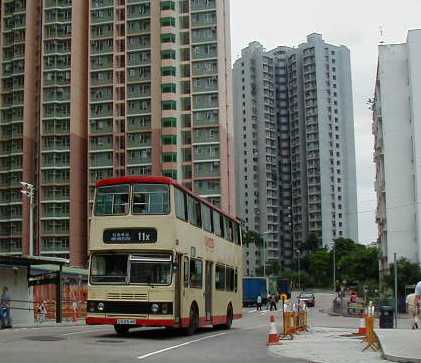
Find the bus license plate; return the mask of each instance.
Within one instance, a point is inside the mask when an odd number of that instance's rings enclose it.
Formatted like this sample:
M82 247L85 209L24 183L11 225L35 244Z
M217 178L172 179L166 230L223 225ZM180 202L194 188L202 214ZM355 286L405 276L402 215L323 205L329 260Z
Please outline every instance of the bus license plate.
M118 319L117 322L117 324L122 325L136 325L136 320L130 319Z

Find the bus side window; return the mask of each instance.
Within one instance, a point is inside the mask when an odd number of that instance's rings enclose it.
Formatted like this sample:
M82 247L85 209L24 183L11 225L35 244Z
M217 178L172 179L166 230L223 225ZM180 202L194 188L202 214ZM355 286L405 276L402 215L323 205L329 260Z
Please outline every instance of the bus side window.
M240 230L239 226L236 222L232 222L233 226L233 231L234 243L238 245L241 245L241 241Z
M213 230L216 235L220 237L222 237L222 234L220 222L220 215L218 211L214 210L212 211L213 217Z
M225 266L223 265L216 265L215 282L215 288L218 290L225 290Z
M187 198L188 218L189 223L190 223L195 226L200 227L201 227L200 208L200 202L194 198L188 195Z
M185 221L187 220L186 196L182 190L175 188L175 196L176 214L177 218L178 218Z
M190 274L189 259L186 255L184 258L184 287L187 288L189 287L189 278Z
M226 267L226 291L234 291L234 269L230 267Z
M234 274L234 291L237 292L238 290L238 271L239 270L235 269Z
M203 264L202 260L198 259L193 259L193 257L190 261L190 276L191 288L196 288L201 289L203 284Z
M232 228L232 224L231 220L224 216L223 219L224 223L224 236L226 240L233 241Z
M213 232L212 225L211 211L210 207L202 203L201 206L201 212L203 229L208 232Z

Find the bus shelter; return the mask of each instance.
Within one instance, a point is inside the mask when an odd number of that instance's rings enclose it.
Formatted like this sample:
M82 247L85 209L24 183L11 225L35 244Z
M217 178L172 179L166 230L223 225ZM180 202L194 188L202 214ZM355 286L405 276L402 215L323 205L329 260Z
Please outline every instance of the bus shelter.
M38 256L16 256L0 255L0 289L7 285L11 298L11 311L12 321L14 325L33 325L34 321L33 286L38 284L51 283L56 284L56 312L56 322L62 322L62 293L63 267L69 263L68 259ZM33 274L33 270L38 266L47 264L57 266L57 271L43 273Z

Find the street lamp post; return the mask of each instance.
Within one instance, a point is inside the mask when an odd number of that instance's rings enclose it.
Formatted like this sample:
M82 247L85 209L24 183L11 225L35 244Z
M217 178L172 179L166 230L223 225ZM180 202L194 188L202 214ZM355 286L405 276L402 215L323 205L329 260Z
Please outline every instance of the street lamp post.
M300 292L301 290L301 276L300 261L301 251L298 249L296 249L296 252L298 260L298 288Z
M263 232L263 265L263 274L265 278L266 276L266 240L265 235L271 233L271 231L265 231L267 232Z
M336 248L335 241L332 242L333 262L333 290L335 293L336 289Z
M29 256L33 256L33 207L34 193L35 189L34 185L25 182L21 182L19 183L23 186L22 187L21 193L27 197L29 198L30 208L30 212L29 231Z

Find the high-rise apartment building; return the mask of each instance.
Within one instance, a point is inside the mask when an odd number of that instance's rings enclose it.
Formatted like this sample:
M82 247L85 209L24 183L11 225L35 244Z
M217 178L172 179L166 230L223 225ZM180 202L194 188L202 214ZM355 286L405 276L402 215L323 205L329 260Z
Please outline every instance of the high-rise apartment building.
M349 49L325 43L320 34L310 34L304 43L295 48L279 47L267 52L259 43L252 43L242 52L242 56L234 65L234 99L236 146L236 169L242 182L237 189L237 207L241 217L247 227L264 235L266 241L267 261L279 259L285 265L292 260L294 249L300 248L311 235L317 237L323 246L328 246L335 238L344 237L358 239L354 132L350 60Z
M106 177L125 175L166 175L178 180L198 194L207 198L224 209L234 213L235 207L232 138L233 130L232 121L231 96L229 14L229 2L225 0L157 1L133 0L92 0L90 7L89 86L89 183L91 194L96 180Z
M381 251L380 262L381 273L387 271L394 258L394 252L399 259L403 257L413 262L421 263L421 244L420 240L421 226L421 202L419 198L421 194L421 171L420 167L421 155L421 68L421 30L413 30L408 33L407 42L402 44L387 44L379 46L378 66L373 107L373 132L375 140L374 160L376 165L376 180L375 187L377 198L376 222L378 226L378 243Z
M1 169L1 188L0 223L1 253L29 253L29 200L20 193L22 181L35 185L34 212L34 254L70 257L73 265L85 264L86 248L86 137L87 44L88 6L85 0L14 0L2 2L1 22L2 26L1 59L2 76L1 91Z
M259 42L253 42L247 48L243 49L241 58L234 63L233 79L235 127L236 173L240 182L237 187L237 208L241 218L246 227L257 232L263 236L266 242L265 255L267 261L285 260L288 264L292 256L292 247L290 225L290 165L287 82L287 53L289 49L285 47L280 47L267 52Z
M37 89L40 77L38 71L40 64L39 58L40 48L39 28L38 23L41 16L41 1L22 1L1 1L0 17L1 36L0 45L0 72L1 76L0 121L0 253L12 253L29 252L29 244L25 243L29 236L29 205L29 201L24 198L20 192L20 181L34 182L34 164L36 151L34 147L37 136L36 124L32 121L39 119L39 96Z
M107 177L127 175L163 175L170 176L229 212L235 213L234 169L229 18L229 0L3 0L1 4L0 72L1 76L0 153L0 253L29 254L29 202L20 192L20 180L35 185L34 216L34 252L38 254L70 258L73 265L84 265L86 261L88 232L89 206L95 181Z

